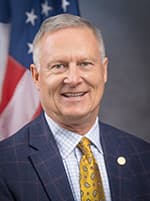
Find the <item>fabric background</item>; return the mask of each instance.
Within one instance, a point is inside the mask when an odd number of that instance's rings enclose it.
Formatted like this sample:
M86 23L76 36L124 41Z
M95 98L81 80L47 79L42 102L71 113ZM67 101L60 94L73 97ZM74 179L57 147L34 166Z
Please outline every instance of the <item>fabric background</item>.
M109 57L109 68L108 70L109 74L104 97L100 112L100 116L103 121L134 134L150 142L150 70L150 0L116 0L110 1L100 0L96 1L84 0L80 0L79 3L81 16L85 17L94 22L97 26L101 28L103 34L106 47L107 56Z

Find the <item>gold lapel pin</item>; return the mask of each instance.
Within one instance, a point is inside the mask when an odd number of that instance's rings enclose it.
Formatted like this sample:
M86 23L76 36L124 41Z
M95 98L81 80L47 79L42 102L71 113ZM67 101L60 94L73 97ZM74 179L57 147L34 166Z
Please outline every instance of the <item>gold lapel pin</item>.
M120 155L117 159L117 163L120 165L125 165L126 163L127 162L125 157L121 156Z

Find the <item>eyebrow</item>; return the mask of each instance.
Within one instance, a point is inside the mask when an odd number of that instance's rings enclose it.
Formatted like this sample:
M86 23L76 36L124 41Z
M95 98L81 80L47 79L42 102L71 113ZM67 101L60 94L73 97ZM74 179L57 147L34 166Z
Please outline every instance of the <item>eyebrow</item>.
M50 65L50 64L59 62L60 63L65 63L71 60L66 57L62 58L57 57L59 58L55 57L57 58L53 58L49 60L48 65ZM80 61L90 60L94 62L98 61L97 60L97 58L89 57L79 57L77 60L77 62Z

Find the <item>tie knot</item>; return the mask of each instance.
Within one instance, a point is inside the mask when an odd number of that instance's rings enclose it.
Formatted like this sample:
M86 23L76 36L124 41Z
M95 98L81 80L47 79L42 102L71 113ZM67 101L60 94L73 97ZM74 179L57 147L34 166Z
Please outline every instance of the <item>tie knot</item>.
M83 137L79 143L78 146L79 150L80 149L83 154L87 155L91 154L91 148L90 147L91 143L89 139L85 137Z

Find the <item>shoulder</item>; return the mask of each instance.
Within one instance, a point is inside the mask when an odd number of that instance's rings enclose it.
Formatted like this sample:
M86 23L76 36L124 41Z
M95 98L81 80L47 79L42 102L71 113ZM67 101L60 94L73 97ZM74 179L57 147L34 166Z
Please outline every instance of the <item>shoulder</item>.
M116 161L120 156L122 156L128 161L127 163L130 170L132 169L133 170L137 172L137 168L139 171L139 173L145 171L148 177L150 177L150 143L147 142L131 134L106 124L100 123L100 131L101 141L103 149L105 156L108 160L111 158Z
M1 153L10 151L11 150L15 148L16 147L20 147L18 148L22 149L20 148L27 144L28 144L29 138L29 134L30 132L34 133L34 130L38 130L38 124L40 124L40 121L42 117L41 116L41 115L34 120L30 122L23 127L15 133L13 134L9 137L0 142L0 156L1 154Z
M110 143L108 144L113 146L113 149L115 146L125 150L128 152L131 151L131 153L134 149L134 151L139 153L140 152L144 152L144 154L147 150L147 152L150 156L150 143L149 143L138 137L134 135L120 129L114 127L110 125L100 122L100 130L102 137L105 142L106 143Z

